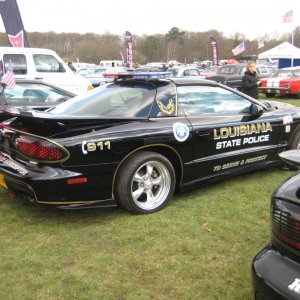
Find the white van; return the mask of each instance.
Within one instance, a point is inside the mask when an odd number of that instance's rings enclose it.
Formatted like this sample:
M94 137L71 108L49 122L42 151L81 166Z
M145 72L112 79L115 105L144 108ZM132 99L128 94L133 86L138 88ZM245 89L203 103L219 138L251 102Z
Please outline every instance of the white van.
M12 64L15 78L26 79L39 79L57 86L74 93L78 95L84 93L93 88L89 80L78 74L74 74L72 70L67 65L58 55L56 52L48 49L35 48L0 47L0 58L2 61L6 71L10 61Z
M103 67L119 67L123 66L123 62L120 60L101 60L100 62L100 66Z

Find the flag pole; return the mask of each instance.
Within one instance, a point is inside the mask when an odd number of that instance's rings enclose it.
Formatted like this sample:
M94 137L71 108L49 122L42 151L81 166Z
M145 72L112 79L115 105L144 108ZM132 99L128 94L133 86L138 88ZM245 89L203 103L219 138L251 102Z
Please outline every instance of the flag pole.
M292 44L294 47L294 29L292 24ZM293 55L292 53L291 60L291 67L295 66L294 65L294 62Z

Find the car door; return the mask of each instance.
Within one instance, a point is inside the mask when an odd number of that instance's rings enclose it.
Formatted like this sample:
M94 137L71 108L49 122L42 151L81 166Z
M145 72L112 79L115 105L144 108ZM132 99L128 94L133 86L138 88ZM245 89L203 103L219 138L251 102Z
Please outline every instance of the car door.
M193 131L193 154L194 174L195 180L207 179L221 174L237 172L246 168L256 168L273 161L277 159L277 149L279 141L279 128L280 120L278 116L274 116L270 113L259 114L258 111L263 109L257 102L252 102L240 94L225 88L213 86L178 86L178 101L180 109L185 115L192 125Z
M246 66L242 66L238 64L236 65L235 65L233 70L231 74L228 77L226 84L227 85L230 87L238 89L240 89L242 85L242 78L246 70Z

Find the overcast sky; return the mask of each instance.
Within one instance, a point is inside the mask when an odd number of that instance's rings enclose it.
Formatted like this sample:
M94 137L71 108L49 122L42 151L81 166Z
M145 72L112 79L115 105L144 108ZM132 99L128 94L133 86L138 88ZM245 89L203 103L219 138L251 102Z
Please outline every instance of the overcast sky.
M173 27L177 27L181 30L197 32L215 29L222 32L228 37L235 32L244 33L248 39L255 39L261 37L266 33L271 36L291 31L291 24L282 23L282 16L289 10L294 10L294 18L293 27L300 26L300 0L286 0L282 1L258 0L247 1L243 0L212 1L208 0L147 0L49 0L17 0L26 32L36 31L43 32L49 31L60 32L72 32L83 33L90 32L101 34L108 32L121 35L127 31L139 35L147 35L159 33L165 34ZM5 30L2 22L0 22L0 29L3 33Z

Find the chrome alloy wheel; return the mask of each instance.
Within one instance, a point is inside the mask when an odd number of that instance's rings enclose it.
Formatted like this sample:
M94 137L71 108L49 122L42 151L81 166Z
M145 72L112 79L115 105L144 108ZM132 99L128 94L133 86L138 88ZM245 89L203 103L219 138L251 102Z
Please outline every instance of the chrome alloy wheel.
M131 185L131 192L132 198L135 204L142 209L147 210L152 210L160 206L165 200L168 196L170 190L171 182L171 177L169 171L165 165L157 161L149 161L139 167L135 173L132 180Z

